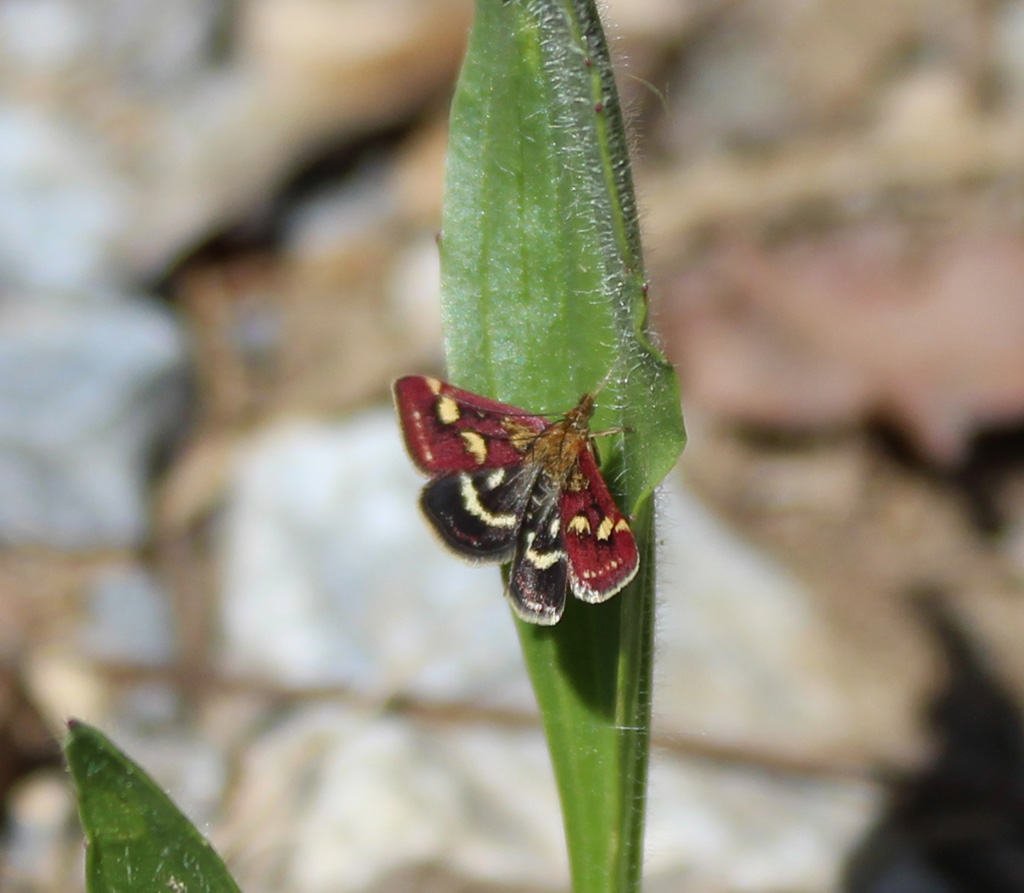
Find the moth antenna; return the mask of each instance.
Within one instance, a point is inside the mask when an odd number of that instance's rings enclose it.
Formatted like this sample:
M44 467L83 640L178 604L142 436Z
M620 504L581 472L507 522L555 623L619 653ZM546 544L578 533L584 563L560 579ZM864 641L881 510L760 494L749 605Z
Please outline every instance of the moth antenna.
M621 356L614 361L598 384L590 391L591 395L595 397L614 380L619 377L622 365L625 357Z

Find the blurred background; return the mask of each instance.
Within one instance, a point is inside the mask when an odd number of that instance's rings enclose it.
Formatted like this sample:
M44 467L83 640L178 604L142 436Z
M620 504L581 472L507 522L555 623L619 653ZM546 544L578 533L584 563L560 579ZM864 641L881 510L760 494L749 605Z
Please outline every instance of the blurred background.
M419 481L401 450L388 391L397 373L441 373L437 248L447 111L473 8L458 0L0 0L0 890L28 893L82 890L82 844L56 742L69 715L96 722L160 781L227 859L245 891L512 893L566 889L567 871L554 784L496 569L467 569L437 547L414 510ZM660 495L660 608L647 871L652 893L1024 890L1024 742L1018 709L1024 673L1024 1L1001 0L608 0L604 13L632 134L656 329L681 375L690 446Z

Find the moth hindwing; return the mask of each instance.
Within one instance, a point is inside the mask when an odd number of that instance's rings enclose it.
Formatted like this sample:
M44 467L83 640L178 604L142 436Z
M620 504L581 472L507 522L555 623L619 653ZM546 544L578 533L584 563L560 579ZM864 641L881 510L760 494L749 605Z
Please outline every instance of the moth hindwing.
M585 602L605 601L625 587L636 575L640 556L629 523L615 503L598 467L588 425L594 409L594 395L586 394L564 417L553 422L518 408L489 399L425 376L405 376L394 383L395 403L406 446L415 467L430 477L419 502L426 518L448 548L474 563L511 563L507 596L518 617L533 624L552 625L561 618L568 589Z

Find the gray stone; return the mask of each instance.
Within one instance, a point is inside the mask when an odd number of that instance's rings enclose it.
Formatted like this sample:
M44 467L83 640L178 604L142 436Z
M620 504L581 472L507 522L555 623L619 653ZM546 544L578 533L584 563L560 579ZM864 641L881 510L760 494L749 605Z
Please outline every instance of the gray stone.
M34 75L57 73L80 58L87 44L87 14L79 5L63 0L6 0L0 7L0 52L5 63L25 74Z
M755 891L762 893L813 893L836 889L837 876L844 857L878 806L877 791L866 781L816 778L760 770L755 767L654 752L652 759L645 844L645 889L660 893L680 890Z
M7 793L5 799L5 821L2 877L5 890L20 891L60 890L67 883L69 864L77 866L78 860L72 861L68 847L68 828L75 819L75 799L65 769L46 769L31 773L18 781Z
M340 423L291 421L267 429L250 442L241 456L225 516L222 562L223 630L227 661L234 670L260 673L294 684L345 683L368 695L386 697L402 692L432 698L479 700L529 706L532 702L497 568L470 568L444 551L432 537L415 507L421 482L403 452L393 411L383 408Z
M848 711L847 684L833 659L832 630L819 611L810 592L778 563L727 527L674 474L660 492L659 537L659 591L655 705L661 726L669 731L784 752L815 753L858 737Z
M142 566L125 564L103 568L94 577L89 588L89 613L87 622L81 632L83 649L87 654L107 660L160 665L168 664L175 656L174 619L166 593L157 580Z
M25 106L0 104L0 271L1 282L21 286L67 289L109 283L109 269L114 253L114 243L128 223L128 186L110 171L104 149L87 135L70 124Z
M366 890L402 867L424 863L441 865L465 877L503 883L558 884L553 889L565 889L567 866L555 787L540 731L500 730L479 725L456 728L420 728L400 717L361 713L336 704L306 705L291 715L286 724L261 736L246 753L222 835L239 855L238 862L250 868L238 878L246 890L286 889L298 893Z
M423 724L401 717L329 703L298 706L274 729L261 732L246 752L217 837L235 854L243 887L253 893L282 889L300 893L371 890L385 877L418 864L434 865L474 883L566 890L568 866L555 786L541 728L511 730L479 724ZM877 803L868 785L855 781L813 780L658 752L653 755L644 868L650 889L664 893L683 889L809 893L831 889L843 855Z
M148 528L147 487L148 463L152 450L182 423L185 396L186 346L182 333L170 315L146 301L123 299L36 299L0 303L0 543L39 544L78 550L139 545L146 537Z
M384 408L341 423L289 422L267 429L248 444L239 462L226 516L223 545L224 633L230 667L297 684L345 683L374 704L398 694L426 700L531 705L513 628L494 568L465 568L435 543L414 508L420 482L403 454L393 413ZM747 756L715 761L693 754L658 752L653 759L646 862L652 889L815 891L828 888L843 854L870 816L875 794L867 782L759 770L758 756L810 753L849 732L842 721L842 693L827 659L827 632L804 588L771 560L720 524L674 476L661 496L656 730L703 736L704 749L741 744ZM541 731L497 728L481 723L424 726L414 718L334 705L303 707L248 752L226 836L255 851L254 891L263 875L298 893L363 889L410 865L429 863L475 881L565 886L567 876L557 802ZM272 827L254 825L253 815L279 817ZM300 791L288 780L299 774L312 781Z
M991 11L995 21L991 25L992 42L991 46L995 62L999 69L1001 86L1018 109L1024 99L1024 4L1018 0L1013 0L999 5Z
M126 90L155 97L159 93L169 94L174 86L200 78L215 54L217 38L230 13L229 5L220 0L179 0L173 4L155 0L5 0L0 6L0 65L10 64L21 77L75 75L95 78L100 68L119 74Z

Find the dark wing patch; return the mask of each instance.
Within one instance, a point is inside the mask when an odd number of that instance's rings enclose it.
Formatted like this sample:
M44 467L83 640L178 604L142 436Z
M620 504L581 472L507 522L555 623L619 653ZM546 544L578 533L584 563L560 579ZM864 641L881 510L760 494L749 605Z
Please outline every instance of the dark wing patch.
M516 614L525 621L541 625L552 625L558 622L564 610L568 577L568 569L559 506L559 492L545 475L541 474L534 485L519 533L511 566L507 596Z
M425 516L447 546L457 554L474 562L487 563L502 563L510 560L515 552L517 537L537 474L536 467L521 464L513 467L464 471L438 477L427 484L422 491L420 504Z

